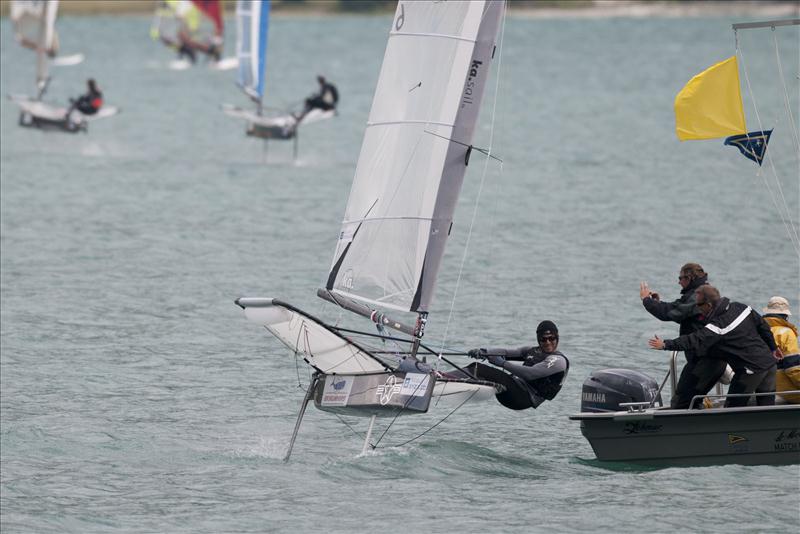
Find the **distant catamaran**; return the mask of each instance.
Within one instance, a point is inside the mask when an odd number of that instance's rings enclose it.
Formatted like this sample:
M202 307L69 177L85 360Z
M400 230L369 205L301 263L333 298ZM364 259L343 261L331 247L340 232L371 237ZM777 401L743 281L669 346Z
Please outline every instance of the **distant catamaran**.
M363 450L368 449L375 416L392 417L415 414L494 397L504 387L470 376L467 372L439 373L423 362L422 354L437 355L421 342L453 216L472 149L471 144L504 10L503 1L399 1L395 14L345 214L325 286L317 291L320 297L377 323L379 335L356 332L328 324L285 302L269 298L239 298L236 302L250 320L262 325L313 368L313 374L287 455L288 459L307 403L313 398L316 407L325 411L371 417ZM407 323L387 317L386 311L416 313L416 320ZM402 333L393 336L386 328Z
M19 124L23 126L58 130L72 133L87 130L89 121L110 117L118 113L119 109L113 106L104 106L95 115L85 115L76 110L71 111L65 107L48 104L42 100L50 81L49 66L57 58L58 40L55 25L59 5L58 0L47 0L43 1L21 1L11 2L11 17L18 33L17 40L24 46L36 50L36 96L32 97L18 94L9 95L9 99L20 108ZM81 62L84 57L80 54L72 56L61 57L60 65L73 65Z
M247 121L246 135L267 139L294 139L294 154L296 158L299 126L334 117L336 112L332 110L313 109L304 115L299 122L294 114L283 109L265 116L264 98L266 86L267 51L270 9L270 0L238 0L236 9L237 21L237 54L239 67L237 79L237 83L244 93L256 103L255 111L227 104L222 106L223 111L229 116Z

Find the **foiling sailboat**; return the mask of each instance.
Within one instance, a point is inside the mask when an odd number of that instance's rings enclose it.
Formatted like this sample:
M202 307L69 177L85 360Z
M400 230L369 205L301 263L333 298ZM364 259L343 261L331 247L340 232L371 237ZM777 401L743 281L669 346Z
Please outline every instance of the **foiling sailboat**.
M438 274L472 148L471 144L504 10L503 1L400 1L394 16L350 194L325 286L317 291L318 296L350 312L369 318L379 328L376 335L335 326L278 299L242 297L236 300L249 319L264 327L313 368L312 376L287 453L288 460L307 404L313 399L315 406L322 411L370 417L363 450L368 450L375 418L404 416L460 406L464 403L490 399L505 389L500 384L478 379L462 369L442 374L425 362L426 355L448 360L422 342ZM413 313L417 318L407 322L390 317L386 313Z
M20 5L11 5L18 15L27 19L25 23L30 26L32 18L38 22L38 32L20 38L23 45L36 49L36 97L17 94L9 95L9 99L20 108L19 124L22 126L56 130L73 133L81 131L87 131L89 122L115 115L119 112L119 108L112 106L104 106L96 114L86 115L75 109L49 104L42 100L50 82L49 65L58 47L55 26L58 8L58 0L49 0L41 2L19 2Z
M306 113L298 120L298 115L282 109L270 114L265 114L264 98L266 75L268 37L270 10L270 0L238 0L236 9L237 23L237 54L239 67L237 79L237 83L244 93L256 103L255 111L228 104L222 106L223 111L231 117L245 120L247 124L246 135L265 139L294 140L294 157L297 158L299 126L309 124L334 117L337 111L329 110L313 109Z
M150 33L152 39L159 41L178 52L178 58L170 62L169 68L173 70L185 70L196 64L198 52L206 55L209 68L216 70L227 70L236 68L238 61L235 57L222 57L224 41L224 28L221 0L161 0L157 5Z
M753 465L762 464L800 464L800 404L781 403L782 397L778 394L776 405L758 405L754 403L741 407L722 407L727 397L751 397L743 394L724 395L720 383L711 395L698 395L691 402L692 409L673 409L662 406L661 393L669 377L674 397L677 383L677 353L672 353L667 375L661 385L643 373L625 369L607 369L593 372L583 383L580 413L570 416L571 420L579 421L581 430L599 461L661 466L698 466L733 463ZM779 74L784 90L784 106L791 119L790 99L780 62L778 42L775 33L777 27L800 26L800 19L733 24L740 57L738 30L772 28ZM774 173L774 163L766 150L766 142L758 143L764 129L753 94L753 102L761 131L736 137L749 137L755 142L739 147L744 156L760 165L768 159ZM784 213L780 214L799 259L800 243L795 224L796 217L783 201ZM744 121L736 63L732 63L735 85L726 96L735 95L736 113L742 119L740 128L744 131ZM788 120L792 140L793 162L800 158L800 141L794 121ZM709 130L734 122L696 120L693 124ZM710 96L715 105L722 97L722 90L714 90ZM692 138L697 139L715 138L728 134L713 133ZM690 94L696 98L700 93L695 84ZM709 109L694 110L701 118ZM757 393L755 397L773 395L769 393ZM776 207L782 205L778 199L774 199ZM788 395L800 391L782 391ZM697 75L690 83L701 79ZM710 105L716 111L720 108Z

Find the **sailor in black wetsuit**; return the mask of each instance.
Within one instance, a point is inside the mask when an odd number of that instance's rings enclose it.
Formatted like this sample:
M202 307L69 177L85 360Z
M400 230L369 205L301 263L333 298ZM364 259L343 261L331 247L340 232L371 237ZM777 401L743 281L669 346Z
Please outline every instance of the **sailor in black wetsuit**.
M474 358L484 359L503 370L478 363L474 363L465 369L477 378L505 385L506 391L496 395L499 402L508 408L518 410L537 407L546 400L552 400L560 390L568 372L570 362L557 348L559 340L558 329L552 321L542 321L536 329L539 346L525 346L515 349L491 348L472 349L467 354ZM509 363L510 361L522 361L522 365Z
M77 129L80 124L85 124L79 114L87 116L96 114L103 105L103 96L94 79L87 79L87 92L75 99L70 99L70 105L65 112L64 119L68 130L73 131ZM80 112L77 117L73 114L76 110Z
M306 99L304 103L304 110L295 116L297 124L313 109L319 109L326 111L335 110L339 99L338 90L333 84L326 80L324 76L318 74L317 79L320 88L318 92L313 94Z
M76 109L85 115L94 115L102 107L103 101L103 97L102 93L97 86L94 79L87 79L87 92L76 99L70 99L71 105L67 112L67 118L75 108Z

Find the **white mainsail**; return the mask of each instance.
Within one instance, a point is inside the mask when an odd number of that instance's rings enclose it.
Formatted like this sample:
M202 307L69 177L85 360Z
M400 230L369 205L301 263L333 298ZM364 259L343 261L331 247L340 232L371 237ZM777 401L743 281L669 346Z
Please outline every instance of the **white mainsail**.
M503 10L503 1L400 1L393 22L350 194L326 287L330 292L394 310L426 312L431 301L439 268L465 173L468 153L471 144Z
M244 92L260 104L263 98L265 86L266 56L267 49L270 0L238 0L236 9L237 21L237 55L239 62L239 66L237 82Z
M9 14L11 20L14 25L17 40L26 40L36 42L47 50L55 50L57 46L57 35L54 29L59 0L13 0L10 5ZM44 34L40 33L44 22Z
M48 59L46 51L51 51L55 49L56 41L55 23L58 9L58 0L49 0L44 7L44 14L42 18L39 40L39 45L37 49L37 86L42 90L46 84L48 76Z
M58 0L14 0L10 6L10 18L14 26L16 39L24 46L37 49L37 87L41 89L45 86L48 75L48 54L53 55L58 47L58 40L55 28L58 6Z

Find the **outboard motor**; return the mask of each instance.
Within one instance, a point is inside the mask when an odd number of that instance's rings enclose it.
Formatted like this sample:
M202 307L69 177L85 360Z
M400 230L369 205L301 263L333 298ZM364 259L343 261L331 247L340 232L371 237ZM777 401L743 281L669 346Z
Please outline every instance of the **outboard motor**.
M662 406L658 383L650 377L640 372L626 369L606 369L594 371L583 383L581 399L581 412L607 412L624 410L618 404L632 402L650 402L656 399L654 405Z

